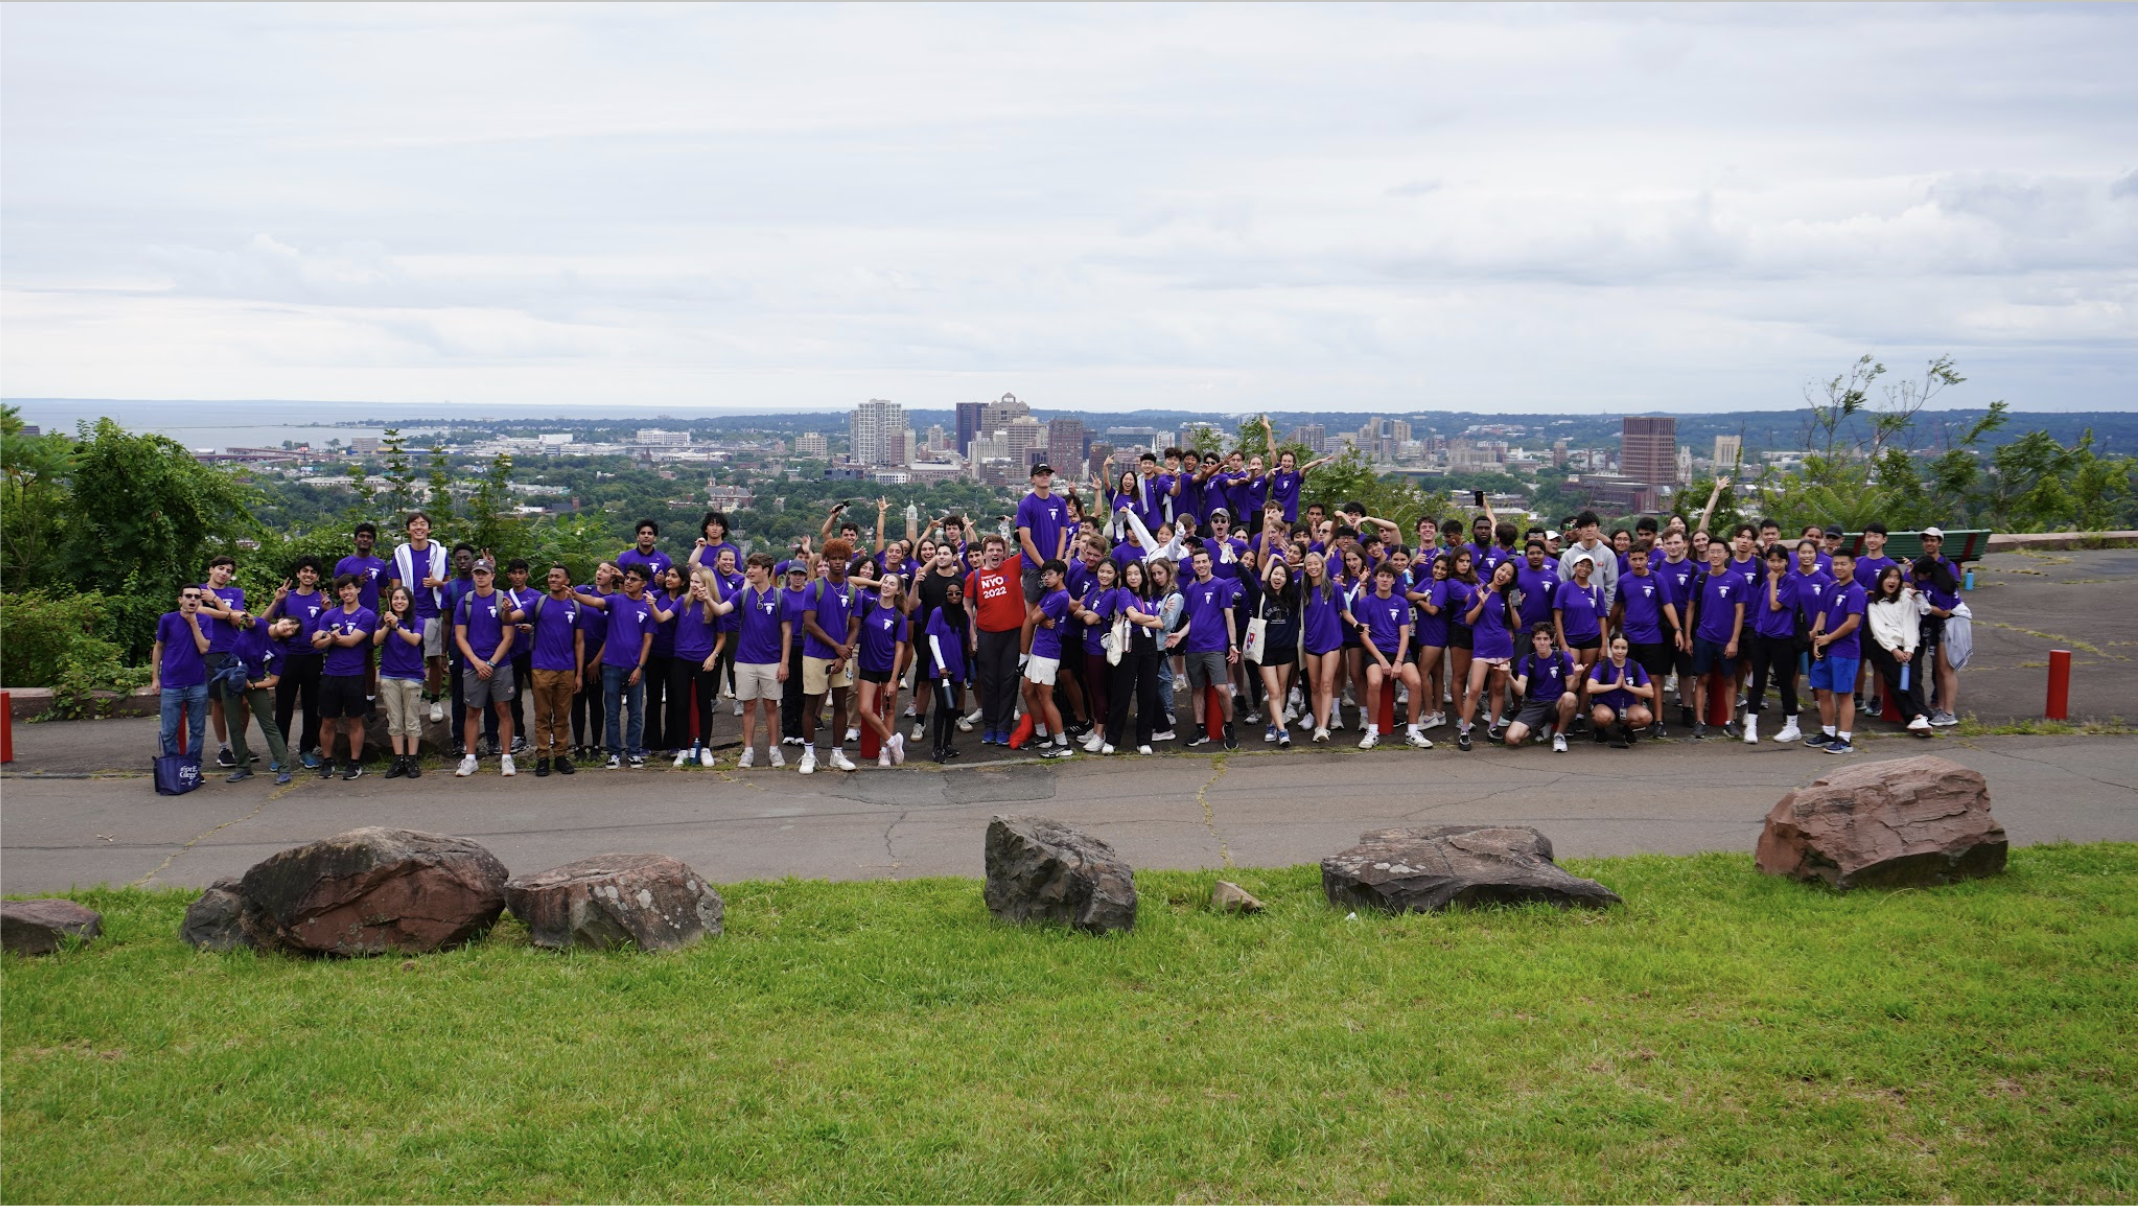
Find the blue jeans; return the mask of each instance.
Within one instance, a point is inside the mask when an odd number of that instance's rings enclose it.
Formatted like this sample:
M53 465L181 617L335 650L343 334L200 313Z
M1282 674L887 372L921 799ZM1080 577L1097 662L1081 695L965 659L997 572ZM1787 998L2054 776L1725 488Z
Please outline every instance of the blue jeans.
M644 719L644 681L626 685L635 668L603 664L602 669L603 696L606 710L606 747L612 757L621 757L626 751L637 752L643 737ZM620 726L625 708L629 710L628 721Z
M188 755L198 760L202 755L208 712L208 691L206 683L180 688L165 687L160 690L160 747L162 755L169 756L178 754L177 740L180 709L185 708L188 731Z

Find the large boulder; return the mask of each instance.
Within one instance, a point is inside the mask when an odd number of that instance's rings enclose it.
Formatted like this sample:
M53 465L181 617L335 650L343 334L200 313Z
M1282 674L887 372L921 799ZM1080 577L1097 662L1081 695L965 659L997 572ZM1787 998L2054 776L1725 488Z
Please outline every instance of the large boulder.
M1599 883L1569 874L1554 863L1551 842L1538 830L1524 826L1443 825L1365 831L1356 846L1321 861L1325 894L1333 905L1393 912L1434 912L1486 904L1545 903L1560 907L1602 908L1622 900Z
M428 720L427 705L421 705L421 720L418 737L418 752L422 754L443 755L450 749L455 738L449 712L448 720L434 723ZM387 729L386 710L382 702L365 721L365 750L370 757L389 756L393 747Z
M409 830L367 827L275 854L250 868L240 880L244 928L261 948L312 954L363 955L396 952L429 952L464 942L496 922L505 905L506 869L488 850L470 840Z
M1841 890L1862 886L1927 886L2003 872L2009 844L2003 827L1991 816L1986 781L1980 773L1940 757L1927 755L1851 766L1789 793L1770 811L1756 849L1756 864L1762 872L1805 880L1821 878Z
M101 915L96 911L64 899L41 898L37 899L0 902L0 948L23 955L40 955L53 953L61 949L69 937L87 941L101 934Z
M225 878L217 881L188 907L179 932L181 939L197 949L221 952L255 945L253 938L243 927L243 905L238 878Z
M554 949L577 947L604 949L626 944L659 951L681 949L722 931L724 903L712 886L685 864L667 856L651 854L603 854L530 876L515 877L504 885L508 908L528 925L534 945Z
M1019 923L1035 918L1059 922L1092 933L1134 929L1138 901L1131 867L1104 841L1047 818L1031 816L995 816L985 835L985 903L998 920Z

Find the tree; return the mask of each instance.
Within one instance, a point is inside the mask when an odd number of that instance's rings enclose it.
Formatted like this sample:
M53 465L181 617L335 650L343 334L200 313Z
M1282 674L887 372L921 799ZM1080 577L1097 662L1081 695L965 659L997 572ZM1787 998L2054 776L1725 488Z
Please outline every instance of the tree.
M58 574L57 557L63 542L66 508L69 501L67 482L73 467L70 443L60 434L26 436L18 409L12 406L0 406L0 512L0 585L12 592L51 582Z
M428 477L429 495L424 509L430 518L434 537L443 539L452 522L454 506L451 491L451 472L449 460L441 446L434 444L429 451L429 466Z
M514 514L510 486L512 470L511 456L501 452L494 457L467 501L469 531L465 539L479 549L491 550L497 556L514 556L522 525Z
M259 492L225 471L200 464L181 444L159 435L128 433L108 417L79 424L65 545L75 583L84 588L107 586L116 575L132 571L144 593L169 599L181 584L200 580L208 553L236 536L260 530L250 513Z
M385 429L382 444L382 451L384 455L386 489L382 500L389 518L396 521L415 507L415 475L407 450L405 439L396 428Z

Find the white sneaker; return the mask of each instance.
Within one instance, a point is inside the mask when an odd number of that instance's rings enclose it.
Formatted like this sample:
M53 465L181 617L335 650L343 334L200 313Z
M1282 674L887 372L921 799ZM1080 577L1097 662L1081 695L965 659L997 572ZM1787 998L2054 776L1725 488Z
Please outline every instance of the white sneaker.
M1422 730L1445 726L1446 722L1446 717L1444 713L1436 711L1428 715L1419 727Z
M430 723L442 723L445 718L444 708L442 700L433 700L430 705L428 715Z
M880 750L877 760L878 767L884 769L890 769L893 765L890 747L887 743Z
M699 760L702 767L711 768L715 766L716 762L715 753L707 747L700 750Z
M1148 745L1139 745L1137 752L1141 755L1150 756L1153 752L1152 747Z
M1775 736L1774 741L1781 744L1788 744L1800 740L1802 736L1796 716L1785 717L1785 724L1781 731Z
M768 764L771 768L778 769L784 768L785 762L783 752L778 746L768 746Z
M806 775L814 773L817 767L817 762L813 751L805 751L798 765L798 773Z
M1104 743L1103 735L1095 731L1081 743L1087 753L1096 753Z
M456 777L467 777L475 774L478 766L478 758L471 754L463 757L455 773Z
M1757 745L1760 741L1757 733L1758 721L1757 714L1748 713L1745 718L1743 739L1746 744Z
M1568 752L1568 744L1563 734L1554 734L1552 741L1552 748L1555 753L1564 753Z
M509 777L516 775L516 768L512 757L509 753L501 756L500 765L500 776Z
M733 715L739 717L744 714L744 704L740 701L736 701L733 707Z
M846 732L845 737L845 741L850 742L858 742L860 737L860 731L858 726L852 726Z
M686 749L678 751L672 763L672 767L678 769L682 768L686 763L692 760L690 751Z
M1433 749L1433 743L1420 730L1414 729L1407 732L1405 740L1410 747L1420 749Z
M1370 725L1358 744L1358 748L1365 750L1371 750L1377 746L1379 738L1377 733Z
M964 733L969 733L973 731L979 713L976 712L959 718L956 723L959 730Z
M1097 752L1103 756L1111 756L1115 754L1116 750L1112 744L1102 744Z
M1172 741L1177 739L1176 732L1170 728L1153 734L1153 741Z
M845 772L852 772L857 770L857 766L845 754L841 748L835 747L830 753L828 761L832 768Z
M754 749L745 747L741 753L737 765L738 769L747 769L752 767L754 763ZM774 750L776 755L776 746Z
M913 728L912 739L916 741L924 739L926 735L926 726L925 721L915 723Z
M1910 732L1927 733L1931 730L1931 725L1927 717L1919 715L1910 721L1907 727Z
M1316 728L1312 733L1311 741L1315 743L1328 743L1330 737L1328 728Z

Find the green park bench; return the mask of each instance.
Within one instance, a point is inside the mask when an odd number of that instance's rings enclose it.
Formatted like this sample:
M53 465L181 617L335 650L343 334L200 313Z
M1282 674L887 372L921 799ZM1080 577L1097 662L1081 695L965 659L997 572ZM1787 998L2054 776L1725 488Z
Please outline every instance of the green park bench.
M1944 533L1943 556L1956 564L1979 560L1987 553L1992 532L1988 530L1964 530L1946 529ZM1897 560L1913 560L1923 555L1924 550L1919 532L1894 532L1889 534L1884 555ZM1843 547L1859 557L1863 551L1863 537L1858 533L1844 536Z

